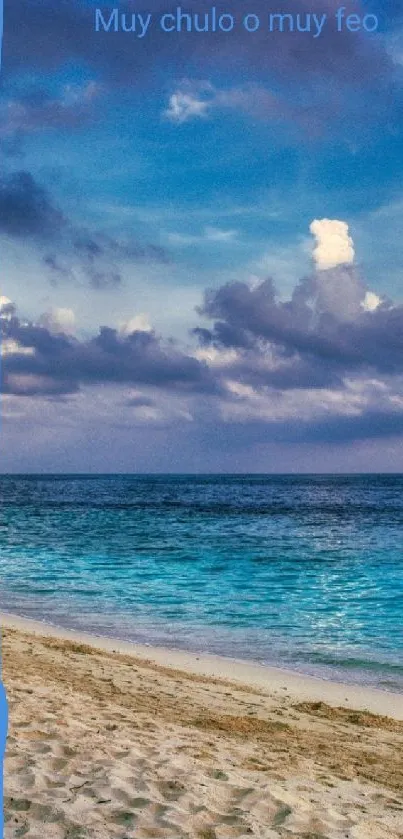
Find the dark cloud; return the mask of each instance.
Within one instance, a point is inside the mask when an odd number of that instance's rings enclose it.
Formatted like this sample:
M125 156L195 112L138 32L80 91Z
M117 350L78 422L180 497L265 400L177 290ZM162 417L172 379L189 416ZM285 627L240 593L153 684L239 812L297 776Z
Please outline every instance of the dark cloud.
M221 288L207 292L201 314L215 321L212 329L196 330L202 345L237 349L245 360L245 369L254 353L260 360L266 348L274 348L279 367L274 374L267 374L269 380L283 387L290 381L293 387L300 371L300 386L315 387L321 379L327 387L333 379L353 371L369 369L384 374L403 373L403 306L393 306L384 300L374 311L365 311L365 287L355 267L341 266L303 280L297 285L290 300L284 302L277 298L273 282L269 279L253 288L242 282L229 283ZM329 284L334 293L330 297L326 288Z
M98 74L113 84L130 81L129 85L151 83L164 74L167 60L174 74L187 74L190 66L206 69L210 66L227 70L235 60L246 76L250 70L256 82L256 71L265 77L269 67L272 75L295 80L302 69L305 82L315 77L322 82L332 78L352 86L384 86L385 78L392 73L393 66L379 40L351 33L339 34L332 25L316 41L309 36L281 33L268 34L265 26L253 35L247 35L239 25L228 37L219 33L197 34L187 33L167 35L156 28L143 40L132 35L94 32L94 8L100 4L105 14L119 3L87 3L82 0L61 0L56 4L51 0L13 0L5 9L4 69L6 73L21 69L21 44L24 44L23 62L39 70L54 70L69 61L78 61L96 70ZM314 6L315 13L333 15L340 3L336 0L317 0ZM151 0L146 8L156 16L177 5L158 0ZM293 0L292 14L312 12L312 3L307 0ZM253 11L261 16L262 21L267 21L268 8L264 0L256 0ZM229 8L240 21L245 13L245 3L235 0ZM356 11L362 15L368 11L368 4L357 0L347 9L350 13ZM138 4L129 0L119 8L130 13L139 10ZM218 13L228 10L228 3L216 2ZM205 12L203 3L196 11Z
M254 445L279 444L297 444L342 445L365 440L380 440L384 438L402 437L403 431L403 412L398 410L378 409L371 407L353 416L337 415L303 421L298 417L279 420L268 420L250 419L242 423L227 422L213 432L211 426L204 429L203 438L206 444L210 439L210 445L215 445L219 450L224 444L227 449L237 451Z
M38 325L20 320L11 304L3 305L1 318L4 352L2 371L4 392L13 396L63 398L90 386L145 387L145 393L137 393L125 400L125 407L158 407L158 395L187 398L201 442L211 434L212 445L221 446L225 437L225 448L264 443L337 443L402 435L403 429L403 307L369 297L373 310L367 312L368 292L355 267L343 265L300 281L289 300L279 300L271 279L251 287L243 283L230 283L218 289L208 291L200 314L214 321L210 329L199 326L195 331L201 350L195 354L181 348L172 340L163 340L153 332L136 329L130 335L104 325L94 337L83 341L63 332L63 326L49 324L45 316ZM343 287L343 298L331 291Z
M3 393L21 397L37 397L38 395L55 398L63 396L70 396L78 391L77 383L68 379L56 379L46 376L37 377L33 379L30 377L19 376L18 378L10 379L5 378L2 389Z
M23 170L0 176L0 233L23 240L29 239L34 241L42 252L42 259L54 282L74 278L76 269L82 273L93 289L101 289L118 285L122 278L119 263L125 260L140 262L155 262L166 263L169 258L162 248L152 244L142 245L135 241L120 241L100 231L93 232L72 222L57 206L47 190L36 181L30 172Z
M54 334L44 327L22 322L13 315L1 318L3 342L13 343L10 351L5 354L2 366L3 384L5 392L25 395L75 392L81 385L108 384L140 384L175 390L183 393L212 392L217 389L214 380L205 364L175 348L173 342L163 343L154 333L137 331L127 336L120 335L114 328L102 327L97 335L88 341L80 341L61 332Z
M372 408L356 416L333 417L325 421L308 424L298 431L294 424L294 440L306 443L344 443L359 440L401 436L403 432L403 413L397 409L393 411L389 410L382 411Z
M9 235L17 237L35 237L41 239L46 239L60 232L66 225L66 220L61 211L54 207L46 191L37 183L29 172L19 171L7 176L3 176L0 181L0 231Z

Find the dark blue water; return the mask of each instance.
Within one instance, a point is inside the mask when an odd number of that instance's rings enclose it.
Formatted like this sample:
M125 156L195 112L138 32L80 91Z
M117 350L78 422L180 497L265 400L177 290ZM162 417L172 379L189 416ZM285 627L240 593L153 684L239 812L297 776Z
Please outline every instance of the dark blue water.
M403 476L289 476L275 477L253 476L113 476L97 477L53 476L0 477L0 609L66 626L133 640L252 659L334 678L403 691Z

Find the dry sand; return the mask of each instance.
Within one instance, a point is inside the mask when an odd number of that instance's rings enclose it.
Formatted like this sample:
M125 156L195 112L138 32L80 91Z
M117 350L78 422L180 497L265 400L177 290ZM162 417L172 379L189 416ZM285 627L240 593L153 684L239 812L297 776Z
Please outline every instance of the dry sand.
M126 645L94 638L90 647L81 636L3 617L3 679L8 693L10 721L5 767L5 839L26 836L30 839L152 839L223 839L297 837L301 839L403 839L403 696L328 683L258 666ZM363 710L364 706L376 711L387 708L389 717Z

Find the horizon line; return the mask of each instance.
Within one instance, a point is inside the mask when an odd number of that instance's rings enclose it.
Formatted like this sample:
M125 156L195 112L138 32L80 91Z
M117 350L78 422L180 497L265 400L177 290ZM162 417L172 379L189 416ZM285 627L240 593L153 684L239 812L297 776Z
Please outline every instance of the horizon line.
M104 472L50 471L0 472L0 478L13 477L91 477L95 478L100 477L210 477L322 477L349 477L372 476L382 476L403 477L403 471L394 472L390 471L358 472L310 472L306 471L292 472L252 472L210 471L204 472L182 471L167 471L111 472Z

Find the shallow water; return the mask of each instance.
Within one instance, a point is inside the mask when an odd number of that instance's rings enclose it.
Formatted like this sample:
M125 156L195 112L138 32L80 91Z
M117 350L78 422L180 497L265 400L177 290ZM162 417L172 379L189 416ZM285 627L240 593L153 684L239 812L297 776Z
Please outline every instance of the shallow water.
M0 608L36 619L136 641L211 652L275 664L327 677L403 691L403 476L359 476L199 476L18 476L0 477Z

